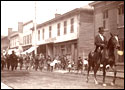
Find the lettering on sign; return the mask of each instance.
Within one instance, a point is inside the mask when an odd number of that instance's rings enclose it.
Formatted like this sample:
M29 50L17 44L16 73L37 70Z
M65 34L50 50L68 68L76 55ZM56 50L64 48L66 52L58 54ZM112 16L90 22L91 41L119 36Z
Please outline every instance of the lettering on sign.
M56 37L52 38L50 38L45 40L45 42L49 43L50 42L54 42L56 39Z

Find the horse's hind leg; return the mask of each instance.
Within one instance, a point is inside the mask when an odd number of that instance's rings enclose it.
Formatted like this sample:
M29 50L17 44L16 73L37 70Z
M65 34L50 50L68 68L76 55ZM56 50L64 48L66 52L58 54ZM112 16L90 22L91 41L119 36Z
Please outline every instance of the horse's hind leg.
M116 76L117 70L116 69L116 65L112 66L114 67L111 67L114 73L113 81L111 83L112 86L115 85Z
M103 86L106 86L105 82L106 70L105 72L106 68L106 64L103 64Z

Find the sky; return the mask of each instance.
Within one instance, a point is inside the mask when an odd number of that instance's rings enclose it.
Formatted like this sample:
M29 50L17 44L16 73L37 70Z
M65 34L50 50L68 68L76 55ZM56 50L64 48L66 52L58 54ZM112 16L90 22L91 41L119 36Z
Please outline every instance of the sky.
M8 28L13 28L13 31L17 31L18 27L18 22L23 22L23 23L27 22L31 20L34 20L35 14L35 1L1 1L1 35L5 35L4 36L8 35ZM36 1L36 20L37 24L39 24L49 20L55 17L55 13L63 14L76 8L78 8L88 5L88 3L94 2L92 1Z

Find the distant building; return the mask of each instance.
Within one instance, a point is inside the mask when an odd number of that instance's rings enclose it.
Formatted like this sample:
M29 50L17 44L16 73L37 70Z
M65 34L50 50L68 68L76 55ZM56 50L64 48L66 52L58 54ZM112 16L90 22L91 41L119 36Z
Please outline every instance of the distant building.
M23 24L23 31L21 37L23 40L22 46L23 50L24 51L25 51L32 47L32 32L31 27L33 27L33 21L31 21L33 20L29 21Z
M53 57L57 55L61 56L66 55L70 55L73 62L74 61L76 63L79 56L84 57L82 56L87 57L89 52L94 49L94 39L93 14L93 9L89 8L77 8L73 10L61 15L59 14L57 15L56 13L56 17L52 19L41 24L37 25L37 32L35 35L34 27L32 28L33 32L32 43L35 43L35 37L36 39L37 44L39 47L37 48L37 52L38 54L42 53L47 56L47 55L51 55L49 56Z
M8 36L5 36L1 37L1 53L4 49L6 51L9 47L9 41Z
M10 42L9 44L9 48L10 50L13 49L18 49L18 52L22 52L21 47L22 42L23 42L21 38L21 34L23 29L23 25L22 27L23 23L22 22L18 22L18 31L12 31L12 28L8 28L8 38Z
M106 35L108 38L109 40L110 34L108 33L112 32L113 33L117 33L119 38L120 38L120 42L121 50L125 51L124 50L124 1L96 1L89 4L90 5L94 7L94 35L96 35L98 31L98 27L102 26L106 29L104 30L107 30ZM124 61L124 54L123 56L119 56L119 61Z

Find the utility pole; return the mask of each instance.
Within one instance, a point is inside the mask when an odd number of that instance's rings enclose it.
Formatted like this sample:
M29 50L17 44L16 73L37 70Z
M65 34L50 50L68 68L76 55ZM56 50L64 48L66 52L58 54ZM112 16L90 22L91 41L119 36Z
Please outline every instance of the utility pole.
M35 36L34 34L35 42L35 56L37 53L37 39L36 35L37 37L36 25L36 0L35 2L35 17L34 24L34 28L35 32L34 30Z

